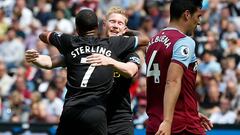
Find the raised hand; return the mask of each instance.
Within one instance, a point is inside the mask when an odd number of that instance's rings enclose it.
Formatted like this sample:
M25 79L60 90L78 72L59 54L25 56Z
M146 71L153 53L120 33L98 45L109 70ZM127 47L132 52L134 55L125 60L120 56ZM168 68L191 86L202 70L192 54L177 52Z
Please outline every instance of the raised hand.
M38 57L39 57L39 54L36 50L32 49L31 50L27 50L25 53L25 58L28 63L30 63L35 62Z

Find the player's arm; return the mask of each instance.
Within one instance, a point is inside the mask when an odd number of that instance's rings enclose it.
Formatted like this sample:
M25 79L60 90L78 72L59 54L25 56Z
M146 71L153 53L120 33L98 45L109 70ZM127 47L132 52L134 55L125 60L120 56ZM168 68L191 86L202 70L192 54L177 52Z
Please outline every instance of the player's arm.
M169 66L167 74L167 78L166 83L164 97L163 110L164 108L163 115L163 121L160 125L158 130L156 134L157 135L161 133L170 134L171 132L171 128L175 107L176 103L178 99L181 89L182 77L184 72L188 67L190 63L196 61L195 50L195 42L189 37L184 37L186 38L179 39L175 44L173 48L172 61Z
M40 68L47 69L52 69L58 67L64 67L65 65L64 58L65 57L60 55L51 57L46 55L39 55L39 53L35 50L27 50L25 53L25 58L28 63L31 63L35 65Z
M143 33L139 31L128 29L127 30L124 34L124 35L129 36L137 36L138 40L138 47L143 47L143 48L148 45L150 39L149 38L147 35L148 34Z
M47 44L51 44L49 40L49 36L50 36L52 32L45 31L47 32L42 32L39 36L40 40Z
M156 133L157 135L161 133L162 132L168 134L172 133L171 132L171 126L172 124L174 111L177 100L180 93L181 87L181 82L183 74L183 69L179 64L171 62L168 70L166 84L165 88L163 108L164 108L163 117L163 121L160 126L158 132Z
M112 61L110 65L114 68L122 75L127 78L131 78L136 74L138 70L138 66L136 64L132 62L128 62L126 63L115 60L111 58L109 58L113 60Z
M87 57L87 62L92 64L94 66L111 66L117 70L120 74L128 78L132 77L137 73L138 69L138 65L133 62L130 61L126 63L118 61L110 57L105 56L101 54L93 54Z
M40 55L36 60L35 62L31 62L35 65L40 68L47 69L52 69L58 67L64 67L66 66L64 60L63 56L59 55L51 57L46 55Z

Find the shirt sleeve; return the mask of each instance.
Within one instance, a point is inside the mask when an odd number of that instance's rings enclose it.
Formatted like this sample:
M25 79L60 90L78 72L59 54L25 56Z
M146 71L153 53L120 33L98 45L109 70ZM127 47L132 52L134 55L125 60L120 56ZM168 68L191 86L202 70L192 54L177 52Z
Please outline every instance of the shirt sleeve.
M60 53L64 55L65 53L66 55L67 49L71 44L70 39L71 41L71 35L66 34L58 32L52 32L49 37L49 42L58 49Z
M190 63L191 63L195 56L195 41L189 37L186 37L181 39L176 42L173 48L172 61L174 61L180 64L186 66L184 67L188 67Z
M126 56L128 57L126 57L124 62L132 62L139 66L140 66L140 59L138 55L138 53L137 55L134 51L134 53L131 53Z
M116 56L119 56L124 54L125 53L129 53L135 51L137 47L138 43L138 37L136 36L129 36L131 37L125 36L115 36L117 37L112 37L110 38L110 42L111 46L116 54Z

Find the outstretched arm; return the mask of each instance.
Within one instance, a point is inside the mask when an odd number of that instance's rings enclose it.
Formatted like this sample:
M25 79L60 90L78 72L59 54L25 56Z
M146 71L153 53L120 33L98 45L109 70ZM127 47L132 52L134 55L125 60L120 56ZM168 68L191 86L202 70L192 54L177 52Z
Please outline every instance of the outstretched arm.
M33 50L27 50L25 53L25 58L28 63L31 63L35 65L40 68L47 69L52 69L58 67L63 67L65 66L64 57L60 55L52 57L45 55L39 55L39 53L35 50L31 49Z
M124 35L129 36L137 36L138 38L138 45L139 47L144 46L144 47L147 46L150 40L148 36L146 34L139 31L128 29L124 34Z
M125 77L130 78L132 77L137 73L138 69L138 65L132 62L128 62L126 63L115 60L110 57L105 56L101 54L93 54L87 57L87 62L92 64L94 66L111 66L116 69L119 73Z

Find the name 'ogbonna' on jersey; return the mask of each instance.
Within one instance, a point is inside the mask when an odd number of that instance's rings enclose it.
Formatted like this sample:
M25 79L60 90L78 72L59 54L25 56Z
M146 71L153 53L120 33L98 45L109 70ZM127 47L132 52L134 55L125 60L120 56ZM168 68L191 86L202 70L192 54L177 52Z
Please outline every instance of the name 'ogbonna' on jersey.
M73 57L74 58L78 55L89 53L97 53L102 54L106 56L110 57L112 53L111 51L103 47L99 46L83 46L79 47L75 49L72 51L71 50L71 54Z

